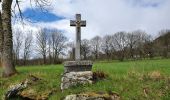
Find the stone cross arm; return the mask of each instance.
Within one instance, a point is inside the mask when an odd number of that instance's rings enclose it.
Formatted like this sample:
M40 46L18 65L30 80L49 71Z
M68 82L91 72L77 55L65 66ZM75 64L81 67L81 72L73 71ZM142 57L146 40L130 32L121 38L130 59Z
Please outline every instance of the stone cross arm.
M86 21L85 20L81 20L81 14L76 14L76 20L70 20L70 26L83 27L87 26L86 25Z
M85 27L86 27L86 21L85 20L79 21L74 20L70 20L70 26Z

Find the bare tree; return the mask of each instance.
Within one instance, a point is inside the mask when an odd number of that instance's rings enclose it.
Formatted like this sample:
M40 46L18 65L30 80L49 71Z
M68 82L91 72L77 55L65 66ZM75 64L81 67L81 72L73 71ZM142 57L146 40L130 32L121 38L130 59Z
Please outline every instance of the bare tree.
M29 35L28 33L24 39L24 46L23 53L24 64L25 66L26 62L29 58L31 53L32 39L33 39L32 35L32 31L29 31Z
M59 55L64 55L64 51L66 47L66 43L67 39L65 35L64 37L64 34L58 31L54 31L56 32L53 32L51 36L52 36L52 41L53 55L53 61L54 59L53 63L54 63L59 59Z
M127 33L127 41L128 39L127 43L128 41L128 45L130 56L130 58L134 58L135 50L137 48L137 44L140 39L138 38L140 38L136 32L135 31L133 32Z
M38 32L37 37L37 44L38 48L37 46L38 49L37 50L39 53L43 58L43 64L46 64L46 60L47 50L47 43L48 41L47 36L47 32L46 34L45 29L42 29Z
M102 39L100 36L94 36L96 37L92 38L90 42L92 54L94 54L96 60L97 58L98 60L100 49L101 49Z
M75 53L74 42L69 42L66 44L69 56L69 59L74 60L75 60Z
M162 52L161 55L166 58L168 57L168 52L170 52L170 30L161 30L159 33L160 36L155 40L160 44L159 47L159 48L156 49L162 50L160 51Z
M115 43L114 47L115 45L115 49L117 52L118 53L117 56L120 61L123 61L125 57L126 51L127 45L128 47L127 38L127 33L125 32L118 32L114 34L113 37L113 42Z
M152 58L153 56L154 51L153 50L153 45L152 40L153 42L151 35L149 35L145 32L141 30L136 30L138 31L133 31L132 33L128 33L128 48L130 52L130 57L133 58L134 58L134 54L136 58L137 57L143 58L148 57Z
M23 40L22 42L23 35L22 31L18 30L20 29L15 29L14 31L13 44L13 48L14 54L15 64L17 64L17 60L18 61L20 56L20 52L22 44Z
M84 38L81 42L81 55L83 55L83 59L86 60L88 55L90 52L90 47L89 40L85 39Z
M102 44L102 49L105 54L107 59L110 59L111 55L111 51L112 47L111 49L112 41L112 36L111 35L107 35L103 37Z
M144 45L144 48L145 56L150 58L150 59L154 57L155 50L154 49L154 44L152 39L151 39L147 41L146 41Z
M48 40L48 54L49 62L51 65L52 61L52 39L49 35Z
M138 41L137 42L137 50L136 48L137 52L137 56L141 57L139 58L144 58L146 54L145 55L144 46L147 41L150 41L150 37L151 38L145 31L141 30L138 30L133 32L136 34L137 34Z

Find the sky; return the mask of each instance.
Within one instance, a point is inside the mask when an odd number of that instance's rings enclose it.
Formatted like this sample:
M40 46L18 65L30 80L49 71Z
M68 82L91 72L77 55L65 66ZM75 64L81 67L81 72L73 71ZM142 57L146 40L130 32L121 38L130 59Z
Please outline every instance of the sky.
M129 32L134 31L139 29L142 30L146 31L147 33L151 35L156 36L160 30L165 29L170 29L170 0L49 0L49 3L45 7L43 10L37 7L33 1L30 4L30 0L21 0L20 4L21 10L23 14L24 20L23 19L24 24L14 18L13 19L13 27L14 29L18 29L18 28L26 32L28 30L32 30L36 33L40 28L47 28L52 29L54 28L62 31L69 39L71 41L75 39L75 29L74 27L70 27L70 20L74 20L75 19L75 15L76 13L80 13L82 15L82 19L87 21L87 26L82 28L82 39L90 39L97 35L99 36L103 36L107 34L113 34L120 31L124 31ZM18 13L18 12L17 8L14 8L16 2L13 2L13 9L15 9L16 13Z

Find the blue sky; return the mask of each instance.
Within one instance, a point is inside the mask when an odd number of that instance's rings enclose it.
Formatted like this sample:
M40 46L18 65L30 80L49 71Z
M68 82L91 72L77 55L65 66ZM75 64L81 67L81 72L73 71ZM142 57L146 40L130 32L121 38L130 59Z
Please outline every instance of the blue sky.
M60 30L61 30L66 34L69 39L74 40L75 36L75 29L69 26L69 21L70 19L74 19L74 15L77 13L81 13L82 15L82 19L87 20L87 27L82 29L82 38L92 38L97 35L103 36L107 34L113 34L116 32L121 31L125 31L129 32L134 31L139 29L144 30L148 33L154 36L156 36L161 29L169 29L170 27L170 12L169 14L170 6L170 0L49 0L51 1L50 6L47 6L46 9L47 11L43 12L35 6L35 4L31 7L29 3L29 0L24 0L20 3L21 7L21 11L22 10L25 17L32 21L37 23L31 23L26 20L25 21L25 28L22 30L26 31L26 29L33 29L35 32L41 28L39 27L46 28L54 28ZM19 27L22 25L18 22L14 27Z
M24 18L26 18L34 22L38 22L36 23L41 22L51 22L58 21L64 19L64 17L60 16L57 15L50 12L51 11L41 10L40 8L36 8L32 9L33 8L27 8L23 13Z

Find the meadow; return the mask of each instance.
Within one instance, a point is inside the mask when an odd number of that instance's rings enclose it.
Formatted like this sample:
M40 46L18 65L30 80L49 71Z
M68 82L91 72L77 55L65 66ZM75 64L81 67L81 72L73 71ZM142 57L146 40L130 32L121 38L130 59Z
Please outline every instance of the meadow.
M91 85L78 86L74 87L73 87L62 92L60 89L60 86L61 76L64 70L62 65L55 65L33 66L27 66L17 67L19 74L13 76L9 78L0 78L0 99L7 90L10 85L18 83L26 79L27 76L31 74L44 80L42 83L34 85L31 88L35 89L37 94L40 95L52 90L53 90L53 93L49 96L49 100L59 100L65 96L69 94L88 92L110 91L114 92L118 94L122 100L169 100L170 98L170 59L163 59L159 60L150 60L128 61L121 62L117 61L102 61L94 62L93 69L93 71L102 71L108 75L107 79L101 80ZM2 72L2 69L0 69L0 72Z

